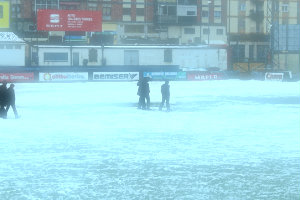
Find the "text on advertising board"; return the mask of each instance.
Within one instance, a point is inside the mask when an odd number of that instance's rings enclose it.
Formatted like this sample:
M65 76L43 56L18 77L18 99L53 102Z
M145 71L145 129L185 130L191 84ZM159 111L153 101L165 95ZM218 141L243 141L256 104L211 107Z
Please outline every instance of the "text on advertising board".
M87 81L88 79L88 73L86 72L77 72L79 73L71 72L61 72L63 73L58 72L56 73L39 73L39 80L42 81L54 82L55 81Z
M34 80L34 73L0 73L0 81L13 82L30 82Z
M274 73L269 72L265 73L265 80L272 81L283 81L284 75L284 73Z
M100 11L94 11L72 10L45 10L41 9L43 10L38 10L38 14L37 21L38 19L37 28L38 30L47 31L102 31L102 15Z
M94 72L93 75L93 80L112 81L128 81L139 80L139 73L137 72Z
M197 81L214 80L219 80L224 79L223 76L223 74L216 72L188 72L187 74L187 78L188 80Z

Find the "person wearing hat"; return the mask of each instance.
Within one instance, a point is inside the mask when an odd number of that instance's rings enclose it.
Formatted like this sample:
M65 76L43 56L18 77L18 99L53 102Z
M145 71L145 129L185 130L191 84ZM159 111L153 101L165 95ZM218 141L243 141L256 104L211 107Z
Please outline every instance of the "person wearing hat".
M12 83L11 85L10 83L10 86L7 91L8 93L7 92L8 96L8 101L6 109L6 112L7 114L10 107L11 106L13 110L15 117L15 118L19 118L18 112L17 112L15 104L15 95L14 86L16 86Z

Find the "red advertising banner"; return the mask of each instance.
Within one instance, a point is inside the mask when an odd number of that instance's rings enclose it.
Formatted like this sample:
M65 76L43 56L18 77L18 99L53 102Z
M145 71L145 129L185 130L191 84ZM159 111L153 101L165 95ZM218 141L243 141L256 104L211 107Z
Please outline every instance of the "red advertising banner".
M33 82L34 80L34 73L0 73L0 81L3 82L1 81L12 82Z
M102 15L100 11L96 11L74 10L45 10L41 9L43 10L38 10L37 17L37 30L46 31L102 31Z
M222 73L214 72L187 72L187 80L193 81L197 81L214 80L219 80L224 79L223 75Z

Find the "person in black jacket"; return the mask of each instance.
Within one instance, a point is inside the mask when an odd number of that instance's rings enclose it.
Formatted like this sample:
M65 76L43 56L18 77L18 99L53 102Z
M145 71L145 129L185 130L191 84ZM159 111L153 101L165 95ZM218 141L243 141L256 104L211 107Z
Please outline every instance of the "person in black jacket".
M6 118L6 115L5 106L7 106L8 97L7 88L7 83L5 82L4 81L0 87L0 117L2 118Z
M160 110L162 110L163 105L164 107L164 102L166 102L166 106L168 111L170 111L170 107L169 103L170 97L170 87L168 79L161 87L162 101L160 105L159 111Z
M150 99L149 92L150 94L149 82L148 84L149 78L147 77L145 77L136 84L139 86L138 91L139 99L138 108L141 109L150 109ZM147 104L146 105L145 100L147 100Z
M7 103L6 112L7 114L10 107L11 106L13 110L15 117L15 118L19 118L18 113L16 109L15 102L15 95L14 86L15 86L14 84L10 84L10 86L7 91L8 96Z

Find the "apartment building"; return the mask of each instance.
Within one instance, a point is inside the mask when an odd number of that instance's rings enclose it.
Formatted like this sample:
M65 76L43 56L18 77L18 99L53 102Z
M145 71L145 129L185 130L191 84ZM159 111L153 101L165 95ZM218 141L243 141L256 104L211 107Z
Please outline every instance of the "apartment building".
M229 62L233 69L244 71L248 70L249 64L250 63L252 70L269 68L282 69L289 69L296 72L299 71L299 58L300 35L299 28L299 0L229 0L228 3L227 28L228 42L230 54L231 54ZM290 55L292 52L293 56Z

